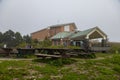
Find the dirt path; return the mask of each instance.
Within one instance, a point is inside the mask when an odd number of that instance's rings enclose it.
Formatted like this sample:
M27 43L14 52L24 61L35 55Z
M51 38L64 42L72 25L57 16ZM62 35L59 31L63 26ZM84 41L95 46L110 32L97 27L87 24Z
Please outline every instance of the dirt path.
M20 58L0 58L0 60L32 60L34 59L30 59Z

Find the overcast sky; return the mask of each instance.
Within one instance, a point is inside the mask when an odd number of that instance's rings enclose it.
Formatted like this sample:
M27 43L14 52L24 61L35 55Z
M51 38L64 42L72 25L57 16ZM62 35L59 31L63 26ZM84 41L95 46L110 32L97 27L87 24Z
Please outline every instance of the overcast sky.
M4 32L10 29L16 32L17 31L23 34L24 35L29 34L33 32L37 31L48 26L59 24L74 22L76 22L75 23L79 30L83 30L97 26L105 32L108 36L110 41L120 41L120 0L0 0L0 32Z

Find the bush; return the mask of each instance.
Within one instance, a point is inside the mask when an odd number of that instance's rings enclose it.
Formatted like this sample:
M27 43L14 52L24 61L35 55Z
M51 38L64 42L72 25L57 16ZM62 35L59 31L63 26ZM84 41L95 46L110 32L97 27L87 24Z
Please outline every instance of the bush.
M50 46L47 48L54 48L52 49L62 48L66 48L62 45L58 45L60 46Z
M63 48L76 49L80 49L80 47L76 46L69 46L65 47L64 45L60 45L56 46L51 46L47 48L53 48L54 49L59 48Z
M0 48L3 48L4 44L2 43L0 43Z
M110 52L113 53L120 53L120 43L111 42L110 45L111 47Z
M120 48L115 46L113 46L112 48L111 46L110 52L113 53L120 53Z
M67 58L69 59L62 58L60 59L36 59L33 61L38 62L47 63L54 66L62 66L67 64L71 64L75 62L77 60L71 59Z
M76 46L67 46L67 48L72 49L80 49L80 47Z
M25 58L35 58L37 57L33 54L28 54L23 56Z
M93 53L87 53L85 54L79 54L79 57L82 58L96 58L96 55Z

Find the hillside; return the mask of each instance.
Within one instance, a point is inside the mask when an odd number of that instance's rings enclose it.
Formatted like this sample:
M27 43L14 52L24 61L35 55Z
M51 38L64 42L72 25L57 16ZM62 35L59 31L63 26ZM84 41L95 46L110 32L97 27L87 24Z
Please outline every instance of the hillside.
M109 54L97 53L97 58L93 59L87 59L75 58L63 60L50 60L52 59L45 60L41 60L37 59L33 60L14 60L16 59L10 60L0 60L0 80L119 80L120 78L120 54Z

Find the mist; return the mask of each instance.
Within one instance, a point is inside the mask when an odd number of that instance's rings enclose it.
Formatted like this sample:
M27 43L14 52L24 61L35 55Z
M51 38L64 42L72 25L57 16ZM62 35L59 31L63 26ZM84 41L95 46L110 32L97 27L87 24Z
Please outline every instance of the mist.
M23 34L23 35L31 33L47 27L53 25L66 23L75 22L75 23L79 30L83 30L88 29L92 27L98 26L101 29L107 34L110 41L120 41L120 39L118 36L119 33L120 35L120 0L0 0L0 32L4 32L10 29L14 31L17 31Z

